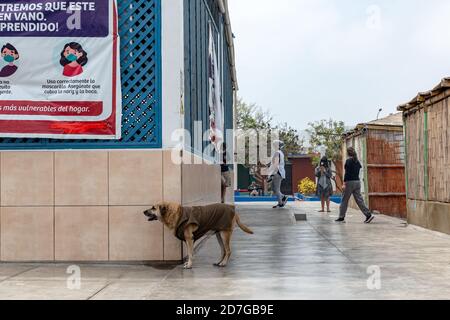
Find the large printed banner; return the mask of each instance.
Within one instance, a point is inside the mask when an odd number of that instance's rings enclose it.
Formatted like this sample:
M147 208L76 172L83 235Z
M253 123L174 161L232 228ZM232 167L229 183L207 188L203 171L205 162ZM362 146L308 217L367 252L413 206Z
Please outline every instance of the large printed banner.
M0 137L15 137L69 139L120 139L121 129L121 92L118 26L116 4L114 0L69 1L50 0L1 0L0 5Z

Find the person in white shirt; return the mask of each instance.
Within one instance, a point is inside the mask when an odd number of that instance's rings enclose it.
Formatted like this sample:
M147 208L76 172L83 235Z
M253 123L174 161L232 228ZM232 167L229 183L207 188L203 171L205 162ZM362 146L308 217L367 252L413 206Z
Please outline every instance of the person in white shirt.
M274 193L278 199L278 204L272 208L283 208L286 204L288 200L287 196L283 195L281 191L281 185L283 180L286 179L285 162L285 156L282 150L284 147L284 142L277 140L273 142L273 147L275 151L272 157L271 165L268 172L269 179L272 183L272 189Z

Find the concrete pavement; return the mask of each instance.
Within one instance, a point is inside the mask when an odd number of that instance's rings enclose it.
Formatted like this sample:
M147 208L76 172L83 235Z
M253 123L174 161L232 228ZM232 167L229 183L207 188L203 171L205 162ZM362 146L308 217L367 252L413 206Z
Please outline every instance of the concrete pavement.
M211 265L219 258L219 249L214 236L200 247L193 270L183 270L181 266L109 265L80 265L81 282L67 273L68 265L40 264L0 264L0 299L225 299L450 299L450 237L406 226L404 221L378 215L373 225L363 225L364 216L352 209L346 224L336 224L337 206L333 205L333 214L318 213L318 203L296 203L283 210L272 210L270 204L253 204L238 205L243 221L256 232L252 237L237 229L233 241L233 256L229 267L220 270ZM308 213L308 222L295 222L294 213Z

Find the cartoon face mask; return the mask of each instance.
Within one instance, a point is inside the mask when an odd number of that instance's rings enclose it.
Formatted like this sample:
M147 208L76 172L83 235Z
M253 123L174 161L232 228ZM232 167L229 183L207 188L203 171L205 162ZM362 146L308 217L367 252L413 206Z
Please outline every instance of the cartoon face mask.
M80 58L81 58L83 54L80 52L69 47L66 47L65 50L64 55L68 62L69 61L71 63L76 61Z
M11 55L5 55L4 58L5 61L9 63L14 62L15 60L15 58Z
M79 60L78 59L78 58L75 54L71 53L65 58L69 61L72 62Z

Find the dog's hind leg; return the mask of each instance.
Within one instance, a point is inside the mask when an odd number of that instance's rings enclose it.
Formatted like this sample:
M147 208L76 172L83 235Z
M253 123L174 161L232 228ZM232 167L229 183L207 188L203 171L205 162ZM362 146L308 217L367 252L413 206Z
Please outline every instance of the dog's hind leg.
M221 249L221 257L219 262L213 265L217 267L222 263L225 258L226 253L225 252L225 248L223 240L219 231L218 233L217 231L216 236Z
M221 267L226 267L228 263L231 256L231 243L232 231L229 231L225 232L221 232L220 235L223 240L224 244L225 254L224 258L218 266Z

